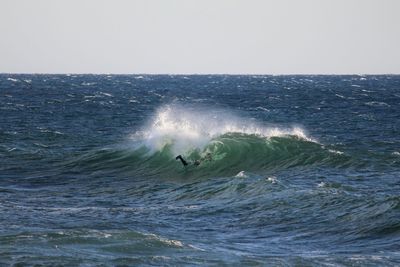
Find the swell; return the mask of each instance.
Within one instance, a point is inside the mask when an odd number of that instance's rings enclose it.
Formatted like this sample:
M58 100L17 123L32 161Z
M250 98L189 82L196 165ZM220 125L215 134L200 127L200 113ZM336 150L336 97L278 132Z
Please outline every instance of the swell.
M234 175L241 171L258 172L267 172L296 167L306 168L312 166L325 164L334 167L345 167L352 164L352 158L333 151L315 142L305 140L297 136L274 137L266 138L261 136L238 133L228 133L212 139L202 148L192 146L180 155L188 162L188 166L183 166L180 161L175 159L174 143L165 144L161 149L155 151L143 144L133 148L128 146L109 148L92 151L66 162L65 166L72 170L93 172L97 171L112 172L150 176L161 175L165 177L212 176L229 176ZM201 163L195 165L196 161Z

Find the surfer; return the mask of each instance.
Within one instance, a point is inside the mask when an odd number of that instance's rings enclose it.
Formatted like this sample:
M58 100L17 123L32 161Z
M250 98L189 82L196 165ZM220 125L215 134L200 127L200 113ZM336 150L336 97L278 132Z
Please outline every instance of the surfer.
M184 166L187 166L188 164L182 157L181 155L178 155L176 158L177 161L179 159Z
M207 153L206 156L198 160L196 160L193 162L192 163L193 165L198 166L202 163L200 162L206 161L210 161L212 160L211 153ZM180 155L179 155L174 159L178 160L179 159L184 166L186 166L190 164Z

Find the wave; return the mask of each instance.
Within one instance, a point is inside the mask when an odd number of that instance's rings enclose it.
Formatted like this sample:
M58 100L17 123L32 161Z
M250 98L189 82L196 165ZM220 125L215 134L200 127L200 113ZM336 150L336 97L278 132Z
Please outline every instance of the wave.
M91 170L102 170L119 171L149 176L159 175L171 177L206 176L229 176L234 175L241 171L260 172L279 170L299 166L306 166L318 164L331 164L338 166L347 164L349 159L346 155L325 147L307 135L305 131L299 127L262 126L253 120L241 118L222 110L196 110L175 106L166 106L159 110L147 126L131 135L128 143L121 146L93 151L72 162L75 167L89 168ZM184 166L174 158L180 154L189 164Z
M141 131L136 132L131 136L131 140L138 141L139 145L143 144L154 152L162 149L167 145L171 145L172 152L176 154L182 154L194 149L203 149L214 139L227 134L235 134L250 135L267 138L274 137L294 136L306 141L317 142L308 136L305 131L300 127L292 127L262 126L253 119L239 117L225 110L201 108L186 108L174 105L164 107L160 109L145 128Z

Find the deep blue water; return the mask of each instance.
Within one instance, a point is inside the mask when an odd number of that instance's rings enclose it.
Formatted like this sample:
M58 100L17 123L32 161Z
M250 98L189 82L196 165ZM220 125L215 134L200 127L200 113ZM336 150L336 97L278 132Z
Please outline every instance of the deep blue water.
M342 266L399 266L400 259L400 76L231 76L77 75L24 75L0 74L0 265L84 266L193 265ZM174 158L179 154L190 164L185 167Z

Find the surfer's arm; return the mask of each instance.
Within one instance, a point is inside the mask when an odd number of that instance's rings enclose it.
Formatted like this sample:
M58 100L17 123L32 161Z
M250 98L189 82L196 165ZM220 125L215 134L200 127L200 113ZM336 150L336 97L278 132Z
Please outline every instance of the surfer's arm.
M186 166L189 164L182 158L182 156L181 155L178 155L176 158L177 161L179 159L185 167Z

